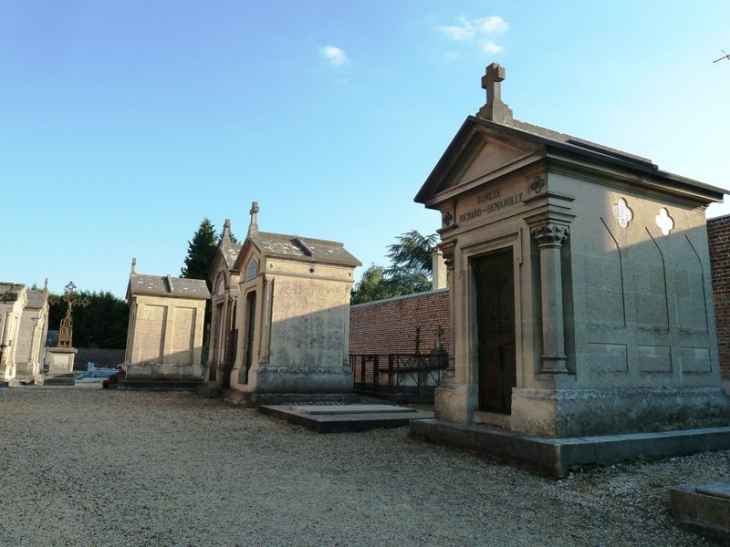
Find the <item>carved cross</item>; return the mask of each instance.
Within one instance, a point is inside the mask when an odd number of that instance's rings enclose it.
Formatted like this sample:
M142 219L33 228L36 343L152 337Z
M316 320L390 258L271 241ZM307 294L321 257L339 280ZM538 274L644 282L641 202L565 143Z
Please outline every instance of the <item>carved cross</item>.
M506 73L504 68L495 62L490 64L487 68L484 76L482 77L481 82L482 88L486 90L487 94L487 105L493 104L495 102L501 102L501 83L505 78Z

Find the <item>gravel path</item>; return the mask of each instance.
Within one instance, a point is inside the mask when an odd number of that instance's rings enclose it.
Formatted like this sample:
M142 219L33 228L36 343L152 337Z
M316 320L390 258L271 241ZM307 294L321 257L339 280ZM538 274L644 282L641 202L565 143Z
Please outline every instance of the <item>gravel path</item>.
M0 389L0 546L397 546L672 545L709 546L702 538L675 526L668 512L669 488L730 476L729 451L648 463L619 465L557 480L545 479L462 452L409 439L406 428L349 434L320 435L257 413L193 394L115 391L87 387L30 387Z

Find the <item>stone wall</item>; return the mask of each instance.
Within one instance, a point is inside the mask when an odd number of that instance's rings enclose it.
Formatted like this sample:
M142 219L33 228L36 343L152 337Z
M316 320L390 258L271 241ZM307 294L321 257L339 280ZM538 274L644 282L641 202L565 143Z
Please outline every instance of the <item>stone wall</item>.
M351 307L350 321L349 352L354 355L370 354L415 353L416 328L420 326L420 353L427 353L433 348L436 337L436 329L440 326L443 330L442 339L443 347L448 351L450 345L449 328L449 289L440 290L389 299L377 302L355 305Z
M707 220L707 226L714 299L720 366L723 378L730 378L730 215Z
M125 353L125 349L111 349L89 348L79 348L75 358L74 365L74 370L86 370L88 361L94 363L97 368L108 367L115 367L124 363Z

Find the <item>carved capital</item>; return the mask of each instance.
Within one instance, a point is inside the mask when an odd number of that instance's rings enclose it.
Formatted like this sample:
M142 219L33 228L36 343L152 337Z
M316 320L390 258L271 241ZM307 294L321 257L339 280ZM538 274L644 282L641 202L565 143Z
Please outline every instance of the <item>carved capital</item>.
M443 243L439 245L439 249L443 256L444 261L448 270L453 272L454 268L454 253L456 245L455 241L447 243Z
M562 242L566 240L568 236L569 230L567 226L552 224L548 224L533 228L532 227L531 233L536 240L539 246L553 246L557 247L561 246Z

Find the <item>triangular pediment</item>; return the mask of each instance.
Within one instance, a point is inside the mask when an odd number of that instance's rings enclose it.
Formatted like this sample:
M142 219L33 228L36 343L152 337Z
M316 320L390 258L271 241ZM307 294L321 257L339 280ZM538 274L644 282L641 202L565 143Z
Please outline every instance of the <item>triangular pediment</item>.
M490 123L488 126L469 117L456 135L416 197L414 201L428 205L442 196L447 196L467 190L488 180L499 177L540 158L545 147L539 142L526 138L521 138L508 128L502 129L498 124Z

